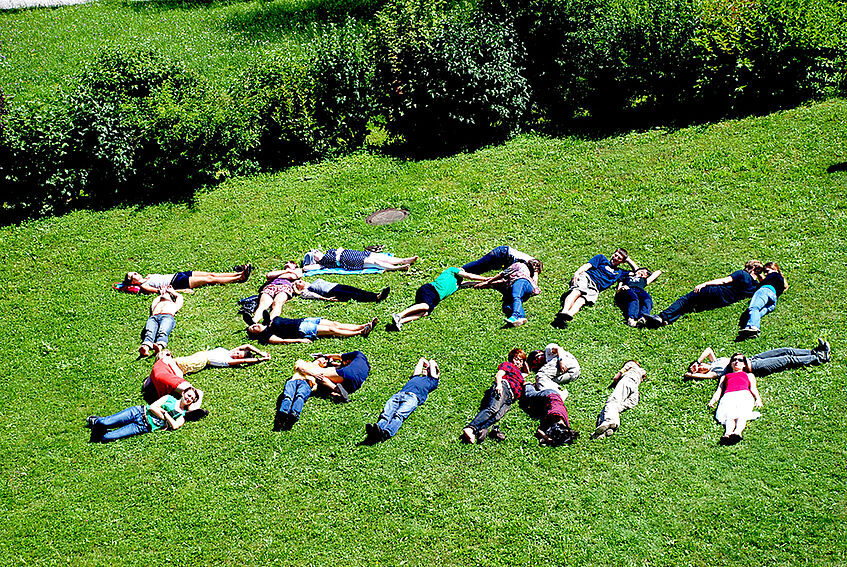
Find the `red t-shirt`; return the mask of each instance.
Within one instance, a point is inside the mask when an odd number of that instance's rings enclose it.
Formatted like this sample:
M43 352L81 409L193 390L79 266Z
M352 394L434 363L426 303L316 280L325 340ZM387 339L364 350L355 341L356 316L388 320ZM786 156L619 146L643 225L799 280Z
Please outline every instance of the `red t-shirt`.
M171 367L163 360L157 360L152 369L150 378L159 398L160 397L171 394L181 383L185 382L185 379L175 374Z
M725 388L724 393L739 391L749 390L750 382L746 372L740 371L726 374L725 379Z

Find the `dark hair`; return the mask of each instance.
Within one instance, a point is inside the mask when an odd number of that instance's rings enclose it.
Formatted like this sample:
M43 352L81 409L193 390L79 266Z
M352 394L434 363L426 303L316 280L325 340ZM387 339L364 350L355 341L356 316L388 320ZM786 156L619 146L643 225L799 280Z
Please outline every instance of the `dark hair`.
M198 421L208 416L209 414L209 410L203 409L199 409L193 410L185 413L184 418L187 421Z
M763 265L764 269L771 269L776 271L777 272L781 273L781 270L779 265L775 262L768 262Z
M557 422L548 428L545 432L545 434L549 439L542 444L553 447L560 446L566 444L572 444L579 436L579 432L561 423Z
M746 262L743 270L748 271L752 270L754 274L761 274L763 270L763 266L760 260L753 259Z
M628 258L628 251L625 249L621 247L619 247L614 251L617 252L619 251L623 253L625 259Z
M533 372L537 371L546 361L545 350L532 350L527 356L527 361L530 368ZM541 356L543 360L539 362L537 359Z
M130 275L130 272L127 272L121 284L121 287L126 287L130 285L131 285L132 279Z
M696 364L700 364L700 361L696 359L689 363L689 364L687 367L689 371L691 371L691 367Z
M740 357L744 364L744 371L749 373L753 373L751 367L747 357L742 352L735 352L730 357L730 361L727 367L728 370L731 369L731 365L734 358Z

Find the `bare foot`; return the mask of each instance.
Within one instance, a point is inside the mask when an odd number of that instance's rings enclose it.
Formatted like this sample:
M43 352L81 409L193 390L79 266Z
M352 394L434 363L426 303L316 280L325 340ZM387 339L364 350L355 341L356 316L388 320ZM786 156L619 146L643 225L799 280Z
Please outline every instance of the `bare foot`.
M150 356L151 352L151 348L146 345L141 345L139 349L139 353L142 357L146 357Z

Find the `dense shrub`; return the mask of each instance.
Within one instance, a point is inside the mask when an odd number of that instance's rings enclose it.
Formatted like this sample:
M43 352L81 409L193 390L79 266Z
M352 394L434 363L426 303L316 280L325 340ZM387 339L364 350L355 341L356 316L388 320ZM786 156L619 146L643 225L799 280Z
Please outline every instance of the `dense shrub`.
M380 14L380 79L389 91L383 100L387 111L387 126L391 134L401 139L408 148L429 153L475 147L503 139L516 131L527 110L529 99L528 85L522 74L523 53L510 21L490 14L455 7L446 11L438 0L396 0L387 5Z

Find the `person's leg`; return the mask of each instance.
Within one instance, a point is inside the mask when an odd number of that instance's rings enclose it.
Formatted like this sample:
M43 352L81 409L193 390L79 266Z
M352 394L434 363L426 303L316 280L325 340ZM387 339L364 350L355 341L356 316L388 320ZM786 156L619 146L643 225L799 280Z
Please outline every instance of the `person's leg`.
M516 281L511 288L511 297L512 301L511 306L511 316L517 319L525 319L526 317L523 305L524 299L532 295L533 288L530 281L522 278Z
M337 284L330 292L330 296L342 302L350 301L363 302L379 302L379 294L343 284Z
M269 316L270 320L272 320L276 317L280 315L283 307L286 302L290 299L290 295L284 292L280 292L273 299L271 305Z
M415 394L410 392L404 392L401 398L401 402L395 411L392 417L383 429L391 437L393 437L407 418L411 415L420 404L419 400Z
M175 326L175 316L168 314L154 316L159 318L158 326L155 339L155 345L158 345L162 348L166 347L168 343L170 333L171 333Z
M775 309L776 301L776 295L774 290L767 286L757 290L751 299L748 309L748 316L747 327L760 329L761 318Z
M104 429L113 429L101 435L100 440L104 442L112 441L140 434L149 432L149 427L147 423L143 406L133 406L110 416L99 418L95 421L95 425Z
M638 304L637 319L651 313L653 306L653 301L651 295L645 290L640 288L636 288L636 293L638 300Z
M360 335L368 328L369 324L358 325L341 323L326 319L321 319L317 329L317 336L322 337L328 336L339 337L347 337Z
M741 436L747 424L747 420L742 418L737 418L735 422L734 428L731 433L736 435Z
M494 398L494 387L492 386L487 393L481 405L481 409L477 416L470 422L469 426L477 431L484 429L488 429L496 423L502 418L511 406L512 398L511 390L506 386L504 386L504 392L499 396L499 400Z
M283 396L277 411L287 414L290 413L294 396L295 395L298 382L303 382L302 380L294 379L290 379L284 384Z
M249 275L247 271L240 272L216 273L201 271L193 271L189 279L189 286L191 290L206 285L235 283L245 281Z
M388 424L394 417L397 410L400 406L402 402L402 396L403 392L397 392L387 400L381 413L375 425L381 430L385 430Z
M692 291L680 297L673 303L659 314L659 317L667 324L673 323L683 315L690 312L694 311L697 303L697 295L704 292L694 292Z
M577 289L573 289L564 296L561 303L561 308L560 313L565 314L569 314L573 310L574 306L578 300L580 300L582 295L581 291Z
M635 320L639 318L639 302L634 288L627 289L617 292L614 299L616 303L621 310L625 319L630 320Z
M415 256L406 258L398 258L379 253L370 253L364 261L364 265L366 268L371 267L379 267L389 271L402 270L407 270L409 266L417 260L419 256Z
M297 380L289 413L295 416L299 417L303 410L305 404L311 395L311 388L306 380Z
M398 314L397 313L400 323L402 324L419 319L428 315L430 311L430 306L425 303L418 303L411 306Z
M252 319L254 323L261 322L263 318L262 315L264 311L270 308L274 300L275 299L266 293L260 294L258 303Z
M159 320L154 316L150 316L146 322L141 335L141 342L142 348L146 347L149 354L149 349L151 349L155 341L159 324Z
M814 351L807 349L799 349L787 347L783 347L761 353L754 356L750 359L751 367L755 376L762 377L779 372L803 367L820 365L826 361L822 351Z
M499 246L496 247L479 259L465 264L462 268L464 271L475 274L482 274L488 271L505 268L509 257L508 246Z

